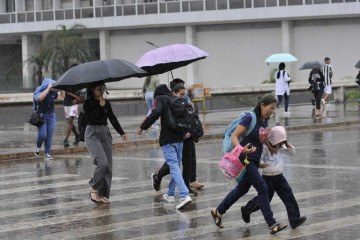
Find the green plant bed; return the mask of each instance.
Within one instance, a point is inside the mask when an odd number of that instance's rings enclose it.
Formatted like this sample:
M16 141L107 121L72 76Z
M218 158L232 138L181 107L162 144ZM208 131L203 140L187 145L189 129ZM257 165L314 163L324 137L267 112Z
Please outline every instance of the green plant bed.
M360 99L360 90L358 89L353 89L351 90L347 90L345 93L345 99L348 100L355 100Z

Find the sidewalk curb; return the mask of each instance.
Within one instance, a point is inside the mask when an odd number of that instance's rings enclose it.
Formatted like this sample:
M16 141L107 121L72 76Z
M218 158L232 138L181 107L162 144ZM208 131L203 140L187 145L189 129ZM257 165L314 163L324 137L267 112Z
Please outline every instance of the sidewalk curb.
M285 127L288 132L293 132L306 131L306 132L319 130L324 129L329 129L334 128L355 126L360 125L360 121L350 121L335 123L322 124L314 125L310 125L291 127ZM141 140L129 142L114 143L112 148L119 149L132 149L137 147L142 146L158 145L158 139L147 139L145 140ZM23 152L21 153L16 153L0 154L0 161L17 160L31 158L31 159L36 158L33 152ZM75 147L77 148L56 149L52 150L52 155L56 155L76 153L82 153L87 152L87 147ZM202 140L223 139L223 133L219 134L210 134L202 136Z

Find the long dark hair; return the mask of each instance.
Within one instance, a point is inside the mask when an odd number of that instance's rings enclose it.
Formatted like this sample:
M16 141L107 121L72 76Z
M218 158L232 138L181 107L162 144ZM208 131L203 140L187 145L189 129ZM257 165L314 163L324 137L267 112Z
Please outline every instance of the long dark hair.
M95 99L94 92L92 91L96 88L95 87L103 85L105 85L105 83L103 82L96 82L92 84L87 86L86 89L86 99Z
M279 69L277 73L277 80L280 76L280 71L285 69L285 63L283 62L282 61L279 65Z
M257 118L257 122L260 122L261 120L261 104L264 104L266 106L273 103L276 103L277 100L273 94L267 93L269 94L266 94L262 97L261 98L258 102L257 106L254 108L254 112L255 112Z

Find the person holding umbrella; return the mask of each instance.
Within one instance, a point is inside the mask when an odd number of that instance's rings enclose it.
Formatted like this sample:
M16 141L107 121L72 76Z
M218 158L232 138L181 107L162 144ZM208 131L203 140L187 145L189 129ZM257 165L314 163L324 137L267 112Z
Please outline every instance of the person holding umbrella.
M112 110L109 100L105 99L103 95L106 90L105 84L102 81L97 83L94 83L87 87L87 97L84 103L83 108L88 125L87 125L85 133L85 141L88 150L93 161L96 166L93 176L89 182L91 189L89 194L92 201L96 203L102 203L109 204L111 200L109 200L112 178L112 137L107 124L107 119L109 119L114 128L121 136L122 140L127 141L127 135L123 130Z
M321 110L320 112L321 106L321 99L323 95L324 91L325 84L324 83L324 76L320 68L313 68L310 73L308 81L311 85L309 88L312 92L314 96L315 100L315 115L316 117L320 117L321 115Z
M282 101L283 96L284 97L285 103L285 108L284 117L288 117L290 116L290 112L288 112L289 98L290 90L289 85L290 77L287 71L285 71L285 64L286 63L282 62L279 64L279 68L275 73L276 85L276 89L275 89L277 97L277 101L276 108L278 108Z

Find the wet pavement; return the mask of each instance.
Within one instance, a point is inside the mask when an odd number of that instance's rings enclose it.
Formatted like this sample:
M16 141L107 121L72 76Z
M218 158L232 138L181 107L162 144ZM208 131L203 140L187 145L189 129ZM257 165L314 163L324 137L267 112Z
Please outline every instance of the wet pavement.
M254 189L238 201L223 217L224 229L220 230L215 226L210 213L210 208L217 206L230 190L235 186L234 182L226 180L216 165L221 157L221 136L226 125L242 111L241 109L211 112L200 116L205 126L206 137L196 145L197 157L197 172L198 180L205 184L205 189L198 191L198 197L193 197L193 203L181 211L174 210L176 203L169 203L162 201L162 194L166 191L169 177L164 178L161 191L157 192L152 189L150 175L162 165L163 159L161 150L157 144L138 144L157 142L158 130L154 129L142 136L136 136L135 130L144 117L140 116L119 118L124 128L128 130L131 140L130 147L114 150L113 182L109 205L96 205L90 201L88 181L93 172L94 166L87 153L79 151L66 154L61 145L65 122L59 121L53 148L58 151L54 161L45 162L41 159L31 158L4 160L0 162L0 239L227 239L359 239L360 233L360 143L359 114L356 103L333 105L327 116L317 122L312 116L312 107L308 105L290 106L291 118L273 117L269 120L271 126L278 124L287 125L289 142L297 148L294 160L285 162L284 174L292 187L302 214L308 218L304 225L295 230L287 229L275 235L270 235L264 220L260 212L253 213L250 224L243 223L239 208L255 195ZM1 155L6 156L19 152L32 154L37 129L25 124L7 124L0 127ZM274 197L271 204L275 218L284 223L288 223L285 207L278 197ZM119 137L113 132L115 142L120 143ZM78 149L85 148L83 143Z

